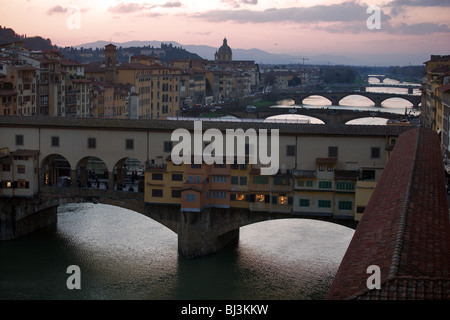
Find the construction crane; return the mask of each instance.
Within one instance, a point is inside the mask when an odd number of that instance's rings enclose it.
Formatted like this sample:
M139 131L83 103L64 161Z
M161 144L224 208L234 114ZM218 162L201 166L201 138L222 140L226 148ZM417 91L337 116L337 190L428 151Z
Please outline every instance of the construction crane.
M303 62L303 67L305 64L305 60L310 60L307 58L302 58Z

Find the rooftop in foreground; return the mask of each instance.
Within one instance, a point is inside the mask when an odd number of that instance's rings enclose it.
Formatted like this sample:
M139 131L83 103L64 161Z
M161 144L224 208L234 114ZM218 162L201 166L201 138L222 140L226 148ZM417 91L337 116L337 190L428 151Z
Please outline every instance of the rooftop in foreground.
M399 138L389 161L368 204L340 266L327 297L331 300L358 299L410 300L419 299L450 299L450 224L439 139L436 133L421 127L403 133ZM381 289L368 290L367 281L371 275L366 269L373 264L381 268Z
M184 128L191 131L194 131L194 121L188 120L135 120L121 119L87 118L37 117L2 116L0 119L0 127L12 126L17 127L55 127L89 129L147 131L173 131L180 128ZM245 130L252 129L258 130L263 129L271 130L278 129L280 134L309 135L339 135L346 136L350 135L361 136L397 136L404 132L414 128L411 126L389 126L367 125L317 124L274 123L252 122L202 121L202 129L205 130L212 128L218 129L224 132L228 129L241 129Z

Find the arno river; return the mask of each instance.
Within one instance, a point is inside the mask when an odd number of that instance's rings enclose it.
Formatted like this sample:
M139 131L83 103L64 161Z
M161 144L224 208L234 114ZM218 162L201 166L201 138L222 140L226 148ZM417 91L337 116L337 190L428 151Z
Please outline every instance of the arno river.
M311 220L293 219L263 222L241 228L239 244L213 255L188 261L178 256L176 234L154 221L138 213L119 208L96 204L73 204L59 208L57 225L13 241L0 242L0 299L116 299L177 300L217 299L226 300L319 300L324 299L354 232L353 230L339 225ZM79 266L81 273L81 290L68 290L66 283L68 277L67 268L72 265ZM366 108L359 97L350 97L343 108ZM388 107L404 113L406 101L391 101ZM308 103L320 105L320 98L311 98Z

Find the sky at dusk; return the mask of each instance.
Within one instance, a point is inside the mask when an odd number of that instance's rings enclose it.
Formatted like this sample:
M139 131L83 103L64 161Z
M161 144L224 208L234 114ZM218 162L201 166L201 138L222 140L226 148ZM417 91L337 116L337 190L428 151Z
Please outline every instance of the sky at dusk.
M1 0L0 25L15 29L16 33L49 38L58 46L72 46L103 40L118 43L137 40L146 41L174 41L186 45L204 45L219 47L225 36L233 49L246 49L257 48L272 53L282 53L296 55L327 54L342 55L404 54L413 55L450 54L450 0L388 0L348 1L278 0L165 0L158 1L144 0L79 0L75 1L35 0ZM379 21L379 29L367 27L368 18L372 24ZM379 16L375 11L367 12L369 5L380 8Z

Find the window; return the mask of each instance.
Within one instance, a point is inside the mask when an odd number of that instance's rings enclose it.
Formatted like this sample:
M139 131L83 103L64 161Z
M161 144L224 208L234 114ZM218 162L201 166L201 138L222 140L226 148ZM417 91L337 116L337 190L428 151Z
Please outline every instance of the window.
M126 139L125 146L126 150L134 150L134 140L132 139Z
M297 186L299 187L303 187L305 185L305 181L301 180L297 180Z
M325 171L325 166L323 165L319 165L319 171Z
M278 199L278 204L281 205L286 205L288 202L288 197L286 196L279 196Z
M234 163L230 165L230 168L233 170L238 170L239 168L239 164L236 164Z
M240 164L239 166L240 170L247 170L248 165L245 163L244 164Z
M172 174L172 181L183 181L183 175L181 174Z
M214 166L216 168L226 168L226 164L221 164L215 163Z
M152 176L152 180L163 180L163 174L161 174L153 173Z
M374 159L379 159L380 157L380 148L378 147L372 147L371 150L371 158Z
M227 177L225 176L213 176L213 182L220 183L226 183L227 181Z
M295 156L296 152L296 146L294 145L290 145L286 146L286 155L289 156Z
M281 185L285 186L290 184L290 178L288 177L274 177L274 185Z
M236 194L234 195L235 201L245 201L245 195L243 194Z
M334 169L333 166L329 165L328 167L327 165L327 171L329 172L333 172Z
M17 168L17 173L20 174L25 174L26 172L25 166L21 165L20 164Z
M15 138L15 142L16 146L24 146L24 136L22 135L16 135Z
M365 210L365 207L361 206L357 206L356 211L358 214L363 214Z
M202 165L200 164L191 164L191 168L194 169L201 169Z
M238 185L239 183L239 177L237 176L232 176L231 179L231 184L234 185Z
M196 200L196 195L194 194L186 194L186 197L185 198L187 202L195 202Z
M309 199L300 199L299 203L300 207L309 207L310 205Z
M51 147L58 147L60 146L59 137L55 136L54 136L52 137L51 138Z
M337 158L338 156L338 147L329 147L328 150L328 157L331 158Z
M3 164L2 167L2 171L5 172L10 172L11 170L11 165L7 164Z
M339 204L339 210L352 210L352 202L350 201L340 201Z
M319 188L324 189L331 189L332 187L332 182L326 181L319 181Z
M181 191L179 190L172 190L172 198L181 198Z
M247 177L240 177L240 185L247 185Z
M223 191L214 191L213 194L213 198L218 199L226 199L227 197L227 192Z
M164 144L164 152L170 152L171 154L173 147L173 142L171 141L165 141Z
M257 194L255 197L255 202L265 202L265 195L263 194Z
M355 189L355 184L352 182L344 182L340 181L342 182L337 182L336 187L337 190L341 190L354 191Z
M307 181L306 182L306 186L309 187L313 187L313 181L309 180Z
M375 170L363 170L362 173L362 179L365 180L375 180Z
M331 201L327 200L319 200L318 204L319 208L331 208Z
M96 138L88 138L88 149L96 149Z
M163 190L161 189L152 189L152 197L163 197Z
M197 176L199 175L195 176L195 183L197 184L201 184L201 176Z
M18 183L18 188L21 189L29 189L29 182L23 180L19 180Z
M187 179L188 183L193 183L193 176L188 176L188 181Z
M268 184L268 176L254 176L253 179L253 184Z

